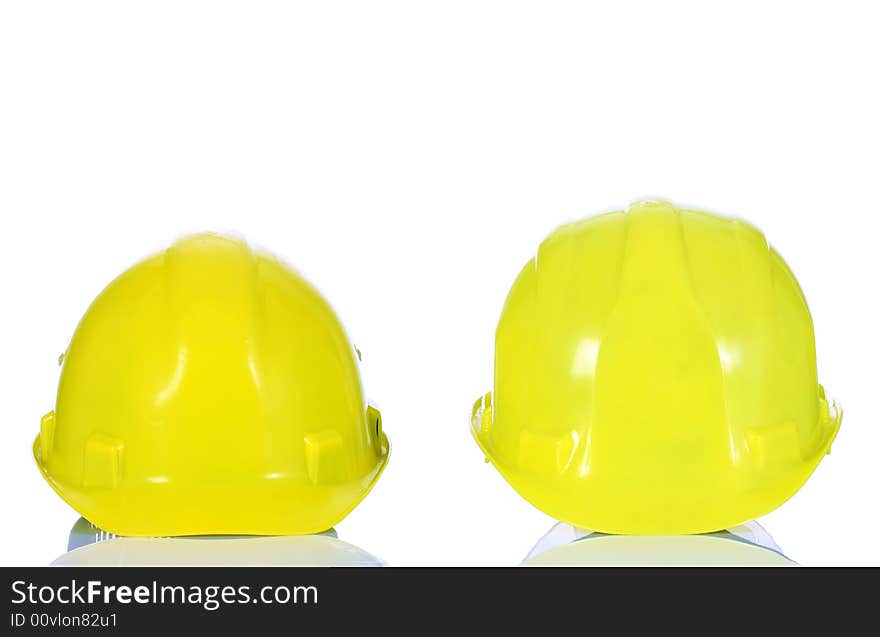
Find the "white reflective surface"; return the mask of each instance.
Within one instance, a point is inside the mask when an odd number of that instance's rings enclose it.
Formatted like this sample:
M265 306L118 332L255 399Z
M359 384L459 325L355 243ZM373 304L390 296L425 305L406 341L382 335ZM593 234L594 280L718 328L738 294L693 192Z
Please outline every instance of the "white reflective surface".
M385 566L382 561L362 549L338 539L333 529L321 534L302 536L207 536L156 538L139 538L119 537L104 532L80 518L71 530L67 553L52 561L53 566L335 566Z
M785 556L769 534L756 522L751 522L716 533L696 535L662 536L639 536L607 535L561 523L554 525L536 544L522 563L528 566L572 565L589 566L664 566L669 565L692 566L731 565L768 566L791 566L797 564Z

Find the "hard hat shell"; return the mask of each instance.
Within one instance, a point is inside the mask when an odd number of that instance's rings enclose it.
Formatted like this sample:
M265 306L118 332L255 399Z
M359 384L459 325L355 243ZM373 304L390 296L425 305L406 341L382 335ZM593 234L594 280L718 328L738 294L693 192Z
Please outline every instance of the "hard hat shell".
M496 334L494 392L477 401L472 414L472 432L487 458L525 499L558 520L609 534L690 534L728 528L771 511L796 492L828 451L843 414L827 401L817 378L812 320L800 288L784 261L757 229L740 220L674 207L664 202L640 202L625 212L614 212L563 226L550 235L521 271L505 303Z
M113 281L95 300L80 323L63 358L55 411L45 415L32 451L45 478L64 500L100 529L121 535L144 536L211 534L302 534L322 531L339 522L367 494L386 464L389 448L378 411L364 401L355 350L330 306L302 277L271 256L253 252L243 241L206 233L182 239L166 251L140 262Z

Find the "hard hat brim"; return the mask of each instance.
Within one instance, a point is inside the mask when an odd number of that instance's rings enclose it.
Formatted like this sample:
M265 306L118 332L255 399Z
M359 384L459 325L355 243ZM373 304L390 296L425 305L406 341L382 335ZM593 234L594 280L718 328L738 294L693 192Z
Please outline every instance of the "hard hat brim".
M471 434L488 462L492 463L504 479L526 500L541 511L557 520L574 526L588 528L602 533L628 535L683 535L709 533L738 525L770 513L795 495L816 469L824 456L830 453L830 448L838 433L843 418L843 410L837 403L828 402L828 408L820 417L822 435L811 454L805 458L786 480L760 497L730 506L729 512L721 515L708 515L696 509L690 519L660 520L645 516L638 525L615 523L614 511L600 511L570 489L561 489L560 485L572 485L563 481L561 475L542 476L526 473L498 456L488 439L489 433L495 424L491 392L477 399L473 407L471 417ZM819 387L824 402L824 390Z
M207 515L204 507L198 509L199 516L171 515L169 511L158 510L156 506L147 506L151 514L146 516L141 507L119 506L126 498L119 490L74 488L56 479L48 469L42 456L41 435L37 435L32 447L34 459L43 477L57 495L87 520L104 531L126 537L155 537L209 535L261 535L265 536L306 535L323 532L339 523L368 495L386 468L390 454L390 444L384 432L380 432L379 453L376 464L361 479L332 487L323 487L322 495L336 503L332 511L313 515L297 515L296 511L277 506L271 519L257 513L252 515L235 515L236 506L232 498L225 502L222 511L215 511L216 515ZM170 507L178 511L195 510L192 506ZM192 493L180 498L184 502L193 502Z

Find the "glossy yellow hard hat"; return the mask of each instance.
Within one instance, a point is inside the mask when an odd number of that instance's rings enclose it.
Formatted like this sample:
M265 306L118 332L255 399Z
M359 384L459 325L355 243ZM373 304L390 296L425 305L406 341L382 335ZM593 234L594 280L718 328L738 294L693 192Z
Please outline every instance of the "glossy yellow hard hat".
M66 502L101 529L127 537L208 534L304 534L327 530L349 513L368 492L386 464L389 447L378 412L363 399L356 352L330 306L304 279L273 257L253 251L242 241L210 234L189 237L132 267L111 283L92 304L76 330L63 361L55 411L44 416L32 451L43 476Z
M563 226L550 235L520 273L506 301L496 334L494 393L479 399L472 413L472 433L488 459L525 499L558 520L609 534L682 534L711 532L751 520L776 508L798 490L828 451L839 426L842 412L828 402L817 380L813 325L803 294L788 267L759 231L741 220L673 207L665 202L641 202L624 212L610 213Z

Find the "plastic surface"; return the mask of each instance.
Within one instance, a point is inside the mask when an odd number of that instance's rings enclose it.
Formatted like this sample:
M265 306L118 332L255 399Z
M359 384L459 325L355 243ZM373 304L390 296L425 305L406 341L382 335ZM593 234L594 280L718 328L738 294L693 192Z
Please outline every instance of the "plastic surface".
M234 239L208 234L185 238L161 254L146 259L119 276L93 302L78 327L63 360L55 411L45 415L32 451L48 483L79 513L106 532L130 536L225 534L285 535L317 533L335 525L366 495L386 464L389 448L378 411L364 402L355 350L331 308L313 287L281 262Z
M788 267L759 231L743 221L695 211L676 209L664 202L640 202L625 212L610 213L561 227L547 238L519 275L505 303L496 334L495 389L474 405L471 431L486 456L525 499L557 520L607 533L657 535L703 533L731 527L772 511L797 491L828 451L840 424L841 412L827 401L817 379L812 321L800 288Z

